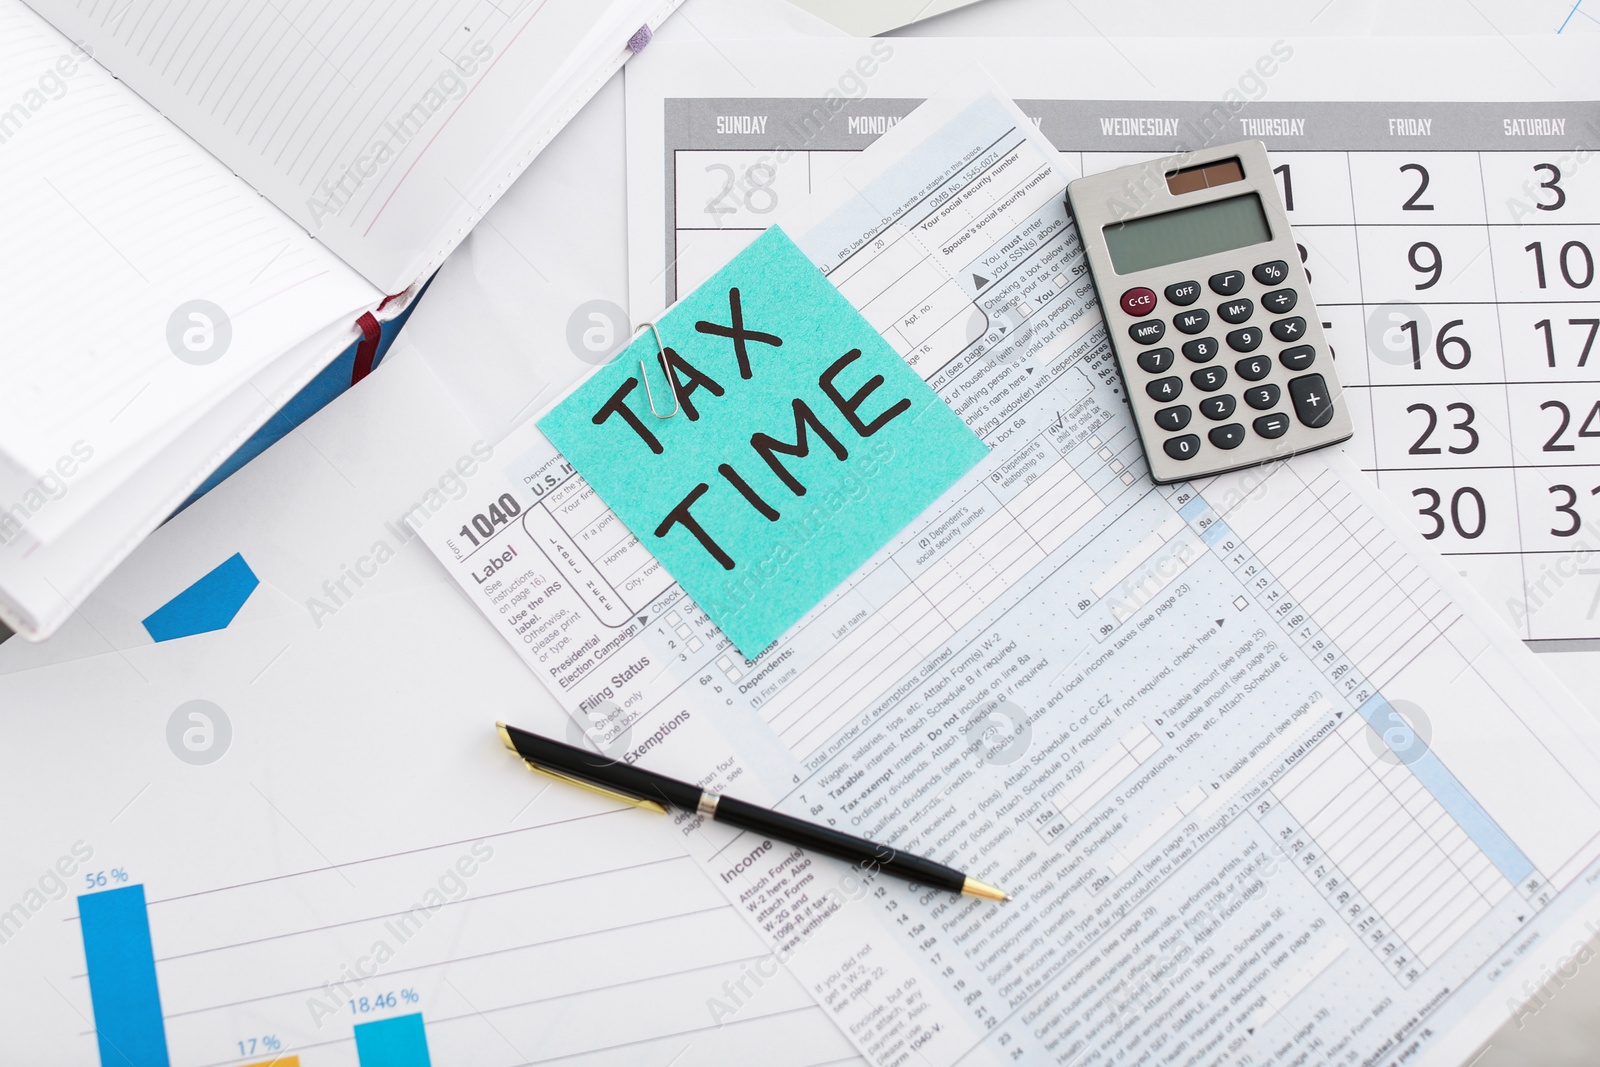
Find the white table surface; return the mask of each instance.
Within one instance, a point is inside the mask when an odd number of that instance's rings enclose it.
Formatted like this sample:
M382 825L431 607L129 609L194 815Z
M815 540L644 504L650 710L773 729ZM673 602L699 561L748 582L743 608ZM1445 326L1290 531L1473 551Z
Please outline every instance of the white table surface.
M403 333L484 437L494 441L589 367L568 344L569 322L580 307L605 300L625 315L628 306L623 74L611 80L504 197L442 269ZM962 37L1027 35L1059 37L1065 55L1076 37L1099 35L1283 35L1588 33L1600 31L1600 0L1323 0L1223 0L1205 5L1164 0L1121 0L1111 5L1045 0L984 0L896 32L906 35ZM1536 1011L1523 1010L1472 1062L1479 1066L1600 1064L1600 964L1593 955L1545 988ZM781 0L689 0L657 38L722 41L801 35L838 35L839 30ZM22 669L90 654L104 642L87 627L71 626L46 645L6 649L9 669ZM1600 653L1549 654L1548 663L1594 708L1600 708L1600 692L1593 684Z

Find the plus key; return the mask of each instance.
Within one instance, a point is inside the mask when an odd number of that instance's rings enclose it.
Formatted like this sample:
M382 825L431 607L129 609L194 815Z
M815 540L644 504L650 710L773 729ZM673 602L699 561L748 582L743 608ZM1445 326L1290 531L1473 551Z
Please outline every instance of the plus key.
M1312 428L1319 428L1327 424L1333 416L1333 407L1324 377L1320 374L1309 374L1290 379L1288 388L1297 417L1305 425Z

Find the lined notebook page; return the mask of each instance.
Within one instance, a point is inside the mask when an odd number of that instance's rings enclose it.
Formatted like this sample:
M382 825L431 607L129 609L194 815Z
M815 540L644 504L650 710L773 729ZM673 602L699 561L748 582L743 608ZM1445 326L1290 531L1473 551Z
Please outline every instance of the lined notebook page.
M151 456L139 457L130 474L112 468L101 473L114 484L76 475L65 483L65 491L32 516L24 533L16 534L0 523L0 617L31 639L45 637L61 626L87 595L193 492L223 460L327 363L328 354L346 347L348 327L333 326L298 344L262 372L211 407L184 434ZM92 510L91 521L80 521ZM44 529L59 522L61 529Z
M380 294L19 1L0 0L0 200L8 220L0 233L0 448L26 472L40 475L64 458L89 456L83 474L152 439L170 439L283 352L316 331L375 304Z
M385 292L400 292L427 271L459 240L463 207L483 207L485 171L514 138L527 138L530 118L550 110L599 51L621 56L627 38L664 0L285 0L31 0L34 8L70 37L90 42L101 62Z

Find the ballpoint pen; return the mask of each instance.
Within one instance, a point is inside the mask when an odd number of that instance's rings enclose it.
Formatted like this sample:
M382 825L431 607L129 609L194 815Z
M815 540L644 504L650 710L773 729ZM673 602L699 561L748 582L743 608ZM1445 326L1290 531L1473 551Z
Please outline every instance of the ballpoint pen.
M773 838L930 887L995 901L1011 899L1001 889L941 864L734 798L701 790L698 786L639 768L502 723L495 724L503 742L535 771L639 808L665 813L668 806L695 812L714 821Z

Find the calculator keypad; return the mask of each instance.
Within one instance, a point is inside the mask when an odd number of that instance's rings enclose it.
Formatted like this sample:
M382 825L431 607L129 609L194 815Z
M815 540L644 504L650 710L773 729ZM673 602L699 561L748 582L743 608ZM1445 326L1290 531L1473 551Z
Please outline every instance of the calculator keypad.
M1327 425L1335 415L1323 373L1307 373L1317 362L1317 348L1302 342L1308 328L1304 317L1287 315L1300 303L1300 293L1288 282L1290 271L1284 260L1272 260L1245 270L1224 271L1208 277L1205 286L1224 299L1215 306L1215 319L1237 328L1224 332L1222 342L1245 357L1232 362L1232 377L1225 364L1212 364L1224 346L1215 335L1192 336L1178 347L1186 361L1203 365L1187 374L1189 381L1168 373L1175 362L1172 347L1146 348L1135 357L1140 368L1155 377L1145 382L1144 389L1151 398L1167 405L1154 412L1155 425L1169 435L1161 442L1164 453L1175 460L1187 461L1203 453L1205 442L1222 451L1237 449L1252 435L1272 441L1285 435L1296 420L1312 430ZM1203 293L1199 281L1189 280L1166 286L1161 293L1171 306L1170 323L1179 334L1203 335L1212 324L1212 312L1194 305ZM1142 345L1153 345L1164 337L1166 315L1150 315L1160 302L1128 312L1141 318L1129 328L1130 337ZM1202 433L1186 432L1193 420L1193 403L1210 426ZM1272 289L1253 298L1241 295L1248 278ZM1201 394L1197 402L1174 403L1189 385ZM1154 294L1142 286L1123 294L1124 307L1132 294ZM1269 336L1278 344L1258 353ZM1252 417L1243 421L1228 421L1241 412ZM1236 379L1236 391L1225 388Z

